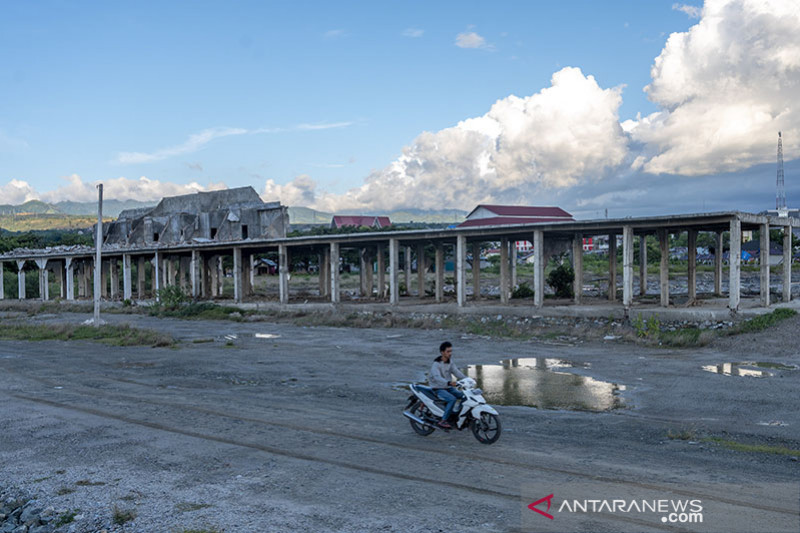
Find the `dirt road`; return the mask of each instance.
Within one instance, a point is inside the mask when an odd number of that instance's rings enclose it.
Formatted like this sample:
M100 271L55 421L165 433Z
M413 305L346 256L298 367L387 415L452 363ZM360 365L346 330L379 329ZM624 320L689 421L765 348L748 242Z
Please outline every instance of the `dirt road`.
M800 320L794 319L774 331L694 351L644 349L612 342L560 346L474 337L443 331L295 327L285 324L183 321L109 314L111 320L169 332L181 341L177 348L113 348L85 342L0 342L0 489L12 486L37 494L41 504L61 512L76 511L76 518L58 531L172 532L192 529L233 532L292 531L519 531L522 489L529 482L541 484L597 480L634 489L657 481L702 482L795 481L800 467L792 454L766 453L778 447L800 449L799 370L776 370L771 378L730 377L703 371L701 366L752 359L794 365L800 362L791 340ZM505 429L498 444L483 446L467 432L435 433L427 438L415 435L401 413L407 394L396 385L422 380L440 342L447 338L455 344L454 361L460 365L494 363L507 357L557 357L591 365L570 371L621 384L626 408L602 413L542 410L526 407L499 407ZM763 446L762 451L733 451L708 438ZM122 525L112 524L115 510L134 510L136 518ZM77 314L30 319L46 323L85 319ZM777 346L758 341L784 334L787 341Z

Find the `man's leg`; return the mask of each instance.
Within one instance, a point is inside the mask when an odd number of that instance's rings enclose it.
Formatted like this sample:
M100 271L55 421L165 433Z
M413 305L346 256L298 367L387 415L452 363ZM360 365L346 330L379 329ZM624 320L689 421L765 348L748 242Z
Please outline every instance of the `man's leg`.
M442 419L443 422L447 421L452 411L452 409L456 401L456 397L447 389L439 389L435 391L437 396L441 400L446 402L446 407Z

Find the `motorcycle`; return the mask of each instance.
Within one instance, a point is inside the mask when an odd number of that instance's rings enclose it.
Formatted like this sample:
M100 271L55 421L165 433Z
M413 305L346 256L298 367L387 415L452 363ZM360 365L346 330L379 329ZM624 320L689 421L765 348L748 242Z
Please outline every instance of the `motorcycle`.
M456 403L448 421L454 429L462 430L469 427L476 439L483 444L492 444L499 439L502 429L498 413L492 406L488 405L482 395L482 389L475 388L477 383L474 379L467 377L458 381L458 387L466 397ZM423 436L429 435L437 429L449 430L436 426L440 421L447 403L438 398L432 388L422 385L413 384L409 386L412 393L402 414L409 419L411 426L416 433Z

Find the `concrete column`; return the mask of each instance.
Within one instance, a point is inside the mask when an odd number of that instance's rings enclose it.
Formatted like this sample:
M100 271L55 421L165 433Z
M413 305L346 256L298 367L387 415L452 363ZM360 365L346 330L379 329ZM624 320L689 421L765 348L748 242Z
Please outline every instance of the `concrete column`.
M199 298L201 293L201 275L202 259L199 250L192 250L191 254L190 265L191 291L191 295L193 299Z
M738 311L740 300L740 278L741 256L741 221L737 218L730 222L730 242L729 265L729 309L734 312Z
M191 268L191 257L187 257L181 256L178 260L178 284L183 292L186 293L188 292L188 284L189 272Z
M517 286L517 265L518 253L516 243L516 241L512 240L510 242L510 280L511 290Z
M359 296L364 299L367 296L366 281L367 259L366 256L366 249L362 247L358 249L359 267Z
M507 304L509 301L509 240L506 236L501 238L500 253L500 277L499 281L500 287L500 300L502 304Z
M367 269L365 273L366 275L366 292L368 298L372 298L373 291L374 287L374 260L371 249L368 248L364 250L366 261Z
M152 286L154 299L157 301L159 300L158 292L161 287L161 258L159 252L155 252L154 257L152 261L153 268L152 277Z
M633 279L634 253L633 230L632 226L623 226L623 304L625 308L630 308L633 302Z
M770 305L770 247L769 224L760 224L760 257L759 261L760 267L760 300L762 306L767 307Z
M47 265L47 259L36 259L35 262L37 264L39 271L38 270L39 284L39 293L41 301L47 301L49 298L49 288L48 277L46 265Z
M640 296L645 296L647 291L647 252L646 235L641 235L639 238L639 247L640 251L639 258Z
M137 299L142 300L145 298L146 269L145 268L145 257L140 255L137 259Z
M65 296L66 300L71 301L75 299L74 288L74 277L75 273L74 269L73 258L69 257L65 259L65 265L64 270L66 274L65 285ZM0 267L0 296L2 293L2 271Z
M109 261L109 273L111 289L110 292L110 299L115 300L119 297L119 279L118 260L115 258L110 258Z
M123 300L131 300L132 296L131 262L131 258L130 254L123 254L122 258L123 272Z
M443 298L444 272L445 268L444 253L444 246L441 242L437 242L435 250L435 298L436 302L442 302Z
M66 293L66 271L61 262L58 261L53 264L53 271L55 276L58 280L59 284L59 296L61 299L65 299Z
M472 248L472 254L473 258L472 265L473 289L473 300L480 300L480 253L481 247L480 242L474 242Z
M238 303L242 301L243 296L242 279L242 252L241 247L233 247L233 272L234 294L234 301Z
M215 255L208 260L209 280L210 278L209 291L209 296L212 298L218 296L219 281L218 278L219 272L217 266L217 261L218 257Z
M617 251L616 235L612 234L609 237L609 256L608 260L609 264L609 278L608 297L609 301L615 301L616 299L617 262L616 249Z
M87 295L86 269L86 265L84 261L81 261L78 266L78 275L77 273L78 281L78 298L85 298Z
M249 259L247 263L248 269L248 278L247 276L248 288L247 293L253 295L255 294L255 281L256 261L255 254L249 254Z
M539 308L543 307L544 297L544 288L545 278L544 274L545 266L545 260L543 236L543 231L537 229L533 234L534 257L534 303L535 307Z
M783 282L782 301L785 303L791 301L791 282L792 262L793 256L792 251L792 227L788 225L784 226L783 237ZM0 294L2 291L2 269L0 264Z
M583 238L582 234L574 234L572 245L572 250L574 277L573 289L574 295L574 303L580 305L582 301L583 277Z
M0 300L1 300L5 299L4 292L4 264L1 260L0 263Z
M224 293L224 282L225 276L222 256L217 256L216 260L217 278L218 285L217 290L217 294L222 297Z
M689 228L687 237L688 255L688 267L687 271L688 293L688 301L690 305L696 301L696 290L697 248L697 231Z
M289 300L289 287L288 283L289 279L289 270L288 247L285 245L279 245L279 252L278 254L279 258L278 265L279 267L278 271L279 279L279 298L281 304L288 304ZM329 264L329 260L326 260L325 264Z
M399 260L399 241L395 238L391 238L389 241L389 294L390 304L395 305L399 304L399 282L398 278Z
M457 295L457 305L462 308L466 303L466 238L463 234L457 236L456 249L456 260L455 264L456 272L456 281L457 285L456 289Z
M101 273L100 278L101 287L100 288L100 299L108 299L108 281L110 265L109 261L101 261L100 270Z
M211 260L201 254L201 281L200 285L203 298L211 298L212 291L211 284Z
M411 294L410 286L411 274L411 247L407 245L404 249L404 281L406 289L406 294L410 296Z
M425 297L426 262L425 249L425 244L418 244L416 250L418 275L417 284L417 290L419 299Z
M386 290L385 269L386 271L384 244L378 244L376 249L377 259L377 282L378 288L377 295L380 300L386 297Z
M340 250L340 244L337 242L331 242L330 246L331 262L330 260L331 268L331 302L335 304L340 302L341 292L339 268Z
M94 271L95 273L94 264L94 259L87 259L84 263L83 273L84 279L84 294L86 298L93 298L94 292Z
M715 268L714 271L715 272L714 281L714 291L716 296L722 296L722 286L723 264L723 232L716 232Z
M170 286L175 284L175 269L174 258L170 256L165 258L164 265L164 286Z
M23 301L26 297L25 278L25 274L24 270L25 260L17 260L18 272L18 298Z
M325 254L322 252L318 252L318 290L321 297L325 296L326 283Z
M659 229L658 233L660 248L661 259L660 264L660 305L663 307L669 307L669 235L666 229Z

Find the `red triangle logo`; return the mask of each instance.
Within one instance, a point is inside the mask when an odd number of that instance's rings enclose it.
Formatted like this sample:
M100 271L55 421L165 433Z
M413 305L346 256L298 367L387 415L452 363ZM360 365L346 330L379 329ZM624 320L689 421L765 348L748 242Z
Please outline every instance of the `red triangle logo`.
M546 501L547 503L547 509L549 512L551 505L551 501L555 494L551 494L534 502L527 506L529 509L542 515L552 520L554 519L553 515L539 509L536 506Z

